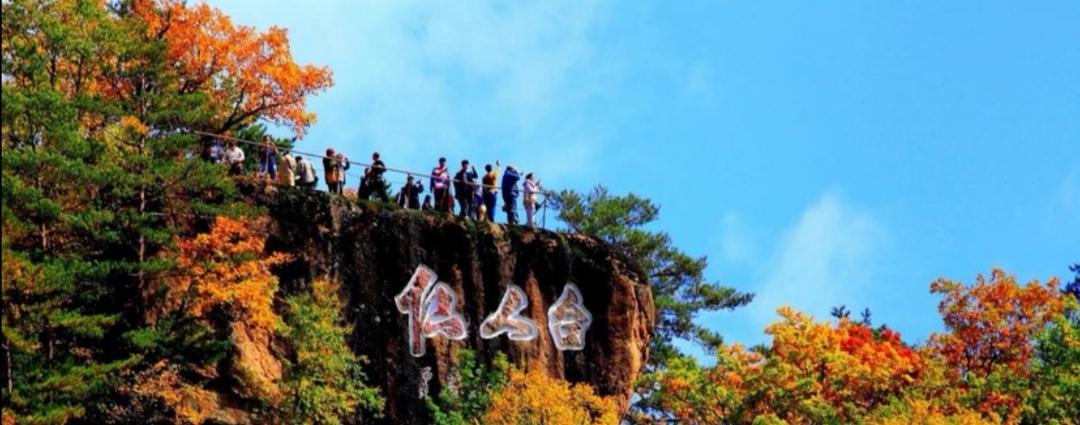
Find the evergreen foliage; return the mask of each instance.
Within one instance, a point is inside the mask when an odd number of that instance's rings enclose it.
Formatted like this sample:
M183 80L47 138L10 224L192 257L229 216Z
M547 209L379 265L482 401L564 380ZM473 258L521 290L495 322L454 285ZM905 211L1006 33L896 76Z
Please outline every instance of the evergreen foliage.
M649 200L636 195L612 196L605 187L599 186L587 195L565 189L552 199L560 219L574 232L596 236L612 245L614 249L641 267L651 287L657 315L657 325L650 349L650 366L661 366L681 355L674 343L679 339L695 342L710 352L723 342L721 335L696 323L695 318L702 312L732 309L748 304L752 299L752 295L704 279L704 271L708 264L706 257L691 257L674 246L669 235L665 232L648 230L644 228L659 218L660 208Z
M370 417L380 416L384 402L377 390L364 385L366 379L360 367L368 361L349 350L347 338L353 331L352 326L341 323L345 305L338 295L339 285L317 279L312 285L311 292L286 298L285 323L280 333L289 346L290 355L282 385L284 398L275 417L288 423L306 423L335 424L348 423L361 409Z
M490 410L493 395L499 393L506 386L509 379L507 373L510 367L505 355L498 353L489 366L478 359L475 351L459 348L454 355L455 359L453 373L449 378L449 382L440 391L437 402L430 397L426 397L427 404L432 413L434 423L438 425L468 425L479 423Z
M224 129L214 116L225 112L212 102L216 84L229 84L222 68L206 67L212 74L193 76L170 43L183 24L178 20L165 29L154 26L189 10L176 1L13 0L3 3L2 105L3 319L3 416L19 423L116 422L147 420L137 414L135 380L156 370L185 383L195 372L225 357L229 336L211 322L177 309L164 314L148 309L168 294L167 281L178 273L176 259L168 255L178 238L192 235L217 215L233 215L248 210L238 201L237 190L219 166L192 159L200 143L188 130L203 129L227 130L251 123L260 113L247 110ZM311 117L292 114L307 124Z

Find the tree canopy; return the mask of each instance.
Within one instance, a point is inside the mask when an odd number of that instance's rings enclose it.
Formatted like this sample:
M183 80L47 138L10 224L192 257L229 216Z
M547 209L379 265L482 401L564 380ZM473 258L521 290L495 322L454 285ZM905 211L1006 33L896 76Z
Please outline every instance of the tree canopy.
M675 247L669 235L661 231L651 231L644 228L659 219L660 207L647 199L631 194L624 196L611 196L605 187L597 186L588 195L565 189L553 198L554 207L559 211L559 218L574 232L595 236L607 242L618 252L637 264L645 274L653 294L657 317L657 327L650 349L650 365L662 365L681 354L673 343L678 339L693 341L711 352L723 342L721 335L700 325L694 320L701 312L736 308L748 304L754 296L705 280L704 273L708 263L706 257L692 257Z

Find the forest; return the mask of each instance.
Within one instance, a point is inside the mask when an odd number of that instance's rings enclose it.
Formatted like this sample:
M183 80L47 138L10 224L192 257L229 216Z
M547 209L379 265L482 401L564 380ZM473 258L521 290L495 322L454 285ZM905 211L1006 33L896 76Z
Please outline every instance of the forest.
M237 183L221 166L193 159L212 133L259 141L267 123L289 129L301 139L316 120L305 100L333 87L329 68L294 63L285 29L255 30L204 4L177 0L12 0L3 2L2 122L2 424L214 423L205 404L213 397L207 389L226 385L245 389L243 408L256 423L372 423L381 419L384 398L363 371L367 360L350 351L346 340L353 330L342 318L341 282L317 281L306 292L282 292L272 270L289 255L267 252L264 238L255 232L265 212L245 202ZM924 341L907 341L895 330L837 306L831 319L815 318L786 307L766 330L770 344L751 347L729 342L696 322L699 313L745 307L754 297L705 279L706 259L681 252L665 232L654 230L660 207L637 195L612 195L601 186L588 193L561 191L553 201L566 230L602 239L645 272L656 304L656 323L649 356L628 412L584 384L558 380L499 359L482 363L466 349L459 352L459 385L427 400L436 423L551 424L609 423L760 424L864 423L869 424L1078 424L1080 409L1080 265L1062 265L1063 279L1021 282L1009 272L993 268L969 281L942 279L925 284L938 297L943 330ZM274 356L282 365L282 375L268 379L239 367L229 346L242 334L279 340L277 352L243 354ZM674 341L695 342L716 358L705 360L679 351Z

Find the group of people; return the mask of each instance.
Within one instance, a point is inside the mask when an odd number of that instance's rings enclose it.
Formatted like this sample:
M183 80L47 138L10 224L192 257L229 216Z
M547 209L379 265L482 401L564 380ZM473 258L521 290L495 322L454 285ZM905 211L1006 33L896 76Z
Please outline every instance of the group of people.
M438 159L438 164L430 173L429 184L433 193L426 195L422 204L419 197L425 190L423 182L410 174L394 200L401 208L453 213L455 201L459 209L458 215L463 218L494 222L500 189L502 196L502 207L508 224L518 224L517 203L522 194L527 226L535 228L535 215L541 204L539 200L543 189L532 173L523 174L511 164L502 172L501 162L485 165L482 178L468 160L462 160L460 169L451 177L444 157ZM276 148L269 135L263 137L257 151L258 175L265 176L281 185L315 188L319 180L314 164L298 155L294 157L289 150ZM357 191L358 198L366 200L375 199L390 203L389 186L384 176L387 169L378 152L372 154L371 166L365 169ZM330 193L343 194L346 183L346 173L352 163L342 154L329 147L322 159L325 182ZM208 161L225 163L228 167L230 175L240 175L244 172L245 154L231 139L221 153L215 153L211 145L204 146L201 157Z
M454 196L450 197L451 180L445 158L439 158L439 164L431 171L430 184L435 195L434 210L452 213L454 200L458 203L460 217L468 217L478 221L495 221L495 217L498 195L501 188L503 204L502 209L506 214L508 224L518 224L517 203L520 194L524 194L523 204L526 212L526 226L535 227L535 213L540 205L539 196L542 192L540 181L535 179L533 173L526 173L520 190L517 183L523 179L520 171L512 165L508 165L499 185L499 174L502 165L498 160L494 167L490 164L485 165L485 174L477 185L478 173L468 160L462 160L460 169L454 175L452 180Z

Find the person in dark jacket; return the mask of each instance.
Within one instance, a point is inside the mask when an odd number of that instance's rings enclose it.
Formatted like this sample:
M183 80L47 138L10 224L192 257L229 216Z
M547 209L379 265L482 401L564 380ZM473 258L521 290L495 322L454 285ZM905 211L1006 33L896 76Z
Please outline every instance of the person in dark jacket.
M367 184L369 190L372 195L377 196L384 202L389 203L390 201L387 191L387 185L384 179L384 175L386 168L378 152L372 154L372 163Z
M402 188L398 195L398 205L407 209L420 209L419 194L424 191L424 187L421 181L414 181L414 177L410 174L407 178L407 182Z
M456 198L460 207L459 216L463 218L468 217L476 219L474 203L474 196L476 189L476 179L478 175L474 167L470 168L469 160L463 160L461 163L461 169L454 175L454 187Z
M502 195L504 203L503 209L506 213L508 224L517 224L517 215L516 211L518 194L517 184L521 177L519 172L512 164L507 166L506 171L504 172L501 184Z

